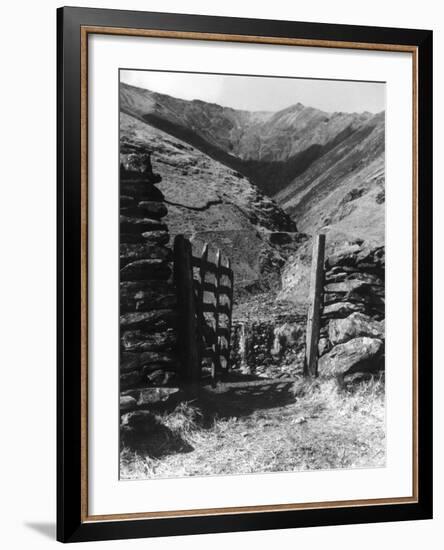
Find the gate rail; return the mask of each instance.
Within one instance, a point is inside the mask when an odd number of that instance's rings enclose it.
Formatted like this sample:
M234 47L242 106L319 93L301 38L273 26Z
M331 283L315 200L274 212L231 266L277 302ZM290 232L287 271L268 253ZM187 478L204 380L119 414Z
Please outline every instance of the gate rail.
M179 317L179 347L182 358L183 376L185 382L196 384L201 380L205 366L210 366L210 376L213 381L230 371L231 334L234 278L230 260L222 255L221 249L216 249L214 260L210 259L209 246L206 242L200 256L193 255L191 242L182 235L177 235L174 242L174 272L178 295Z

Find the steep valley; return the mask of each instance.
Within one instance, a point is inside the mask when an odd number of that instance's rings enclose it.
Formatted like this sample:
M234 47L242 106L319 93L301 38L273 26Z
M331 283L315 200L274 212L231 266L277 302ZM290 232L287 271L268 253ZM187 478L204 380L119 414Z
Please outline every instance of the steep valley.
M121 162L125 162L125 155L148 148L152 152L153 168L163 178L160 187L166 198L168 209L166 221L173 236L179 232L186 233L198 249L207 240L232 258L238 286L250 292L280 291L280 297L303 303L308 293L308 272L310 261L310 235L322 230L328 234L328 254L344 242L367 241L375 245L384 244L385 176L384 113L328 113L297 103L278 112L253 112L237 110L198 100L188 101L121 83L120 95L121 115Z

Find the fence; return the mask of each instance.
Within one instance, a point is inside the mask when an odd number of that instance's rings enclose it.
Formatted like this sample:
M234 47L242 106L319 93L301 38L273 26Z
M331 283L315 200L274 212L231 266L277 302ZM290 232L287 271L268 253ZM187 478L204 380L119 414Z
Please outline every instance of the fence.
M181 354L184 382L195 385L207 373L213 381L227 373L230 368L231 332L234 278L229 259L223 257L221 251L217 248L214 261L209 258L209 245L205 244L200 256L193 256L191 242L182 235L177 235L174 242L174 270L178 296L179 318L179 350Z

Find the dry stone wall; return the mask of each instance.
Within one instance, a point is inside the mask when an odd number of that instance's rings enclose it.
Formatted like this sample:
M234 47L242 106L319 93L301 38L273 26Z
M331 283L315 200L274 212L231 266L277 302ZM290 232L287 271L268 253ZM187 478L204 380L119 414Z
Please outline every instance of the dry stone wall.
M167 213L163 193L155 186L161 179L159 175L153 173L149 154L132 153L121 156L120 186L120 405L122 411L131 411L167 401L177 393L178 363L176 348L177 327L176 294L172 280L172 251L168 245L170 239L167 226L162 220Z
M231 353L231 363L232 369L243 374L270 377L296 376L302 372L305 350L306 314L291 313L291 304L286 304L287 312L264 315L260 318L238 318L233 321Z
M318 370L320 376L336 376L346 381L380 372L384 369L385 313L385 248L381 246L371 246L361 241L351 243L346 243L327 258L325 275L323 320L319 345L319 357Z

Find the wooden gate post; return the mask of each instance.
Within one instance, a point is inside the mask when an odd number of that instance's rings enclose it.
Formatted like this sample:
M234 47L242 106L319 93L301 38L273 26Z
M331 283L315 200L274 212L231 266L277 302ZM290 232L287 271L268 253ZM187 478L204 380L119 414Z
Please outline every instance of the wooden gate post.
M197 338L197 327L195 299L193 278L192 255L191 243L182 235L177 235L174 242L174 275L176 284L177 292L179 315L178 338L178 345L181 358L181 362L183 370L181 374L184 382L189 385L191 391L197 391L197 387L200 377L200 366L198 345Z
M310 283L309 308L308 307L306 338L306 352L304 368L304 375L313 377L318 375L318 346L320 329L321 303L323 293L324 275L325 235L326 234L319 234L314 237Z
M220 312L219 314L220 298L220 289L219 289L221 277L221 267L222 263L221 250L217 248L215 264L216 265L215 280L215 290L214 294L215 300L215 332L214 353L212 375L213 382L215 381L216 377L220 372L221 367L220 356L220 348L219 321Z

